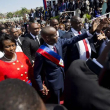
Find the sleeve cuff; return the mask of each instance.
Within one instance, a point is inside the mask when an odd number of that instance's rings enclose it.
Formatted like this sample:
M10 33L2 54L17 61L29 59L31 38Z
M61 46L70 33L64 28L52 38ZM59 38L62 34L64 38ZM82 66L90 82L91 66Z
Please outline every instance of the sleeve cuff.
M103 64L102 66L95 58L93 58L93 62L99 66L101 68L103 68Z
M93 37L93 35L88 32L90 31L87 31L87 35L90 37Z
M97 33L96 31L96 35L98 35L102 33Z

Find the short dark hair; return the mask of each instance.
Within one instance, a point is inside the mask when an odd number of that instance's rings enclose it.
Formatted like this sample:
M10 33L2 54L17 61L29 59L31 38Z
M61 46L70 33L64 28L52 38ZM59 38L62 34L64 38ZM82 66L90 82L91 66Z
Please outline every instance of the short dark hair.
M16 42L14 38L10 35L6 34L2 34L0 37L0 51L3 51L3 45L4 47L3 42L5 40L10 40L15 43L16 46Z
M53 21L58 21L58 20L54 18L55 19L51 19L50 22L50 27L52 25Z
M18 79L7 79L1 82L0 83L0 110L41 110L41 100L35 89L33 88L25 82L22 81Z

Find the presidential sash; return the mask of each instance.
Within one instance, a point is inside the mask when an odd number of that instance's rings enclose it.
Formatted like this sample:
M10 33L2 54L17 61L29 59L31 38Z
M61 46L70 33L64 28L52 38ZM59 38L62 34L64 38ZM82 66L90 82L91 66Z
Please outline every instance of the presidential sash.
M39 53L54 63L64 68L64 64L62 58L59 56L61 55L59 55L46 46L45 45L41 45L39 49L36 51Z

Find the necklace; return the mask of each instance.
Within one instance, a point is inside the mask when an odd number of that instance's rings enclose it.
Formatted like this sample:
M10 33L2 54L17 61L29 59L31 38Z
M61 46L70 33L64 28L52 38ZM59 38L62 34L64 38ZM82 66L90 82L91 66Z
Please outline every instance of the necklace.
M4 58L10 61L15 61L17 57L16 53L13 54L15 54L15 58L12 60L13 59L8 59L4 54Z

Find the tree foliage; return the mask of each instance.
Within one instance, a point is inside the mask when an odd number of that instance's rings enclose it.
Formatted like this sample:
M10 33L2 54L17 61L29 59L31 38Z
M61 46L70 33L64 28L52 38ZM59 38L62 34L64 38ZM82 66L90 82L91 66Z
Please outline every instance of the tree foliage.
M7 13L7 18L12 18L13 16L17 17L17 16L21 17L22 16L23 17L25 13L29 13L31 11L26 8L24 7L23 6L21 10L17 10L17 11L12 13L12 12Z
M7 18L12 18L13 17L13 13L12 12L8 12L10 13L7 13Z

